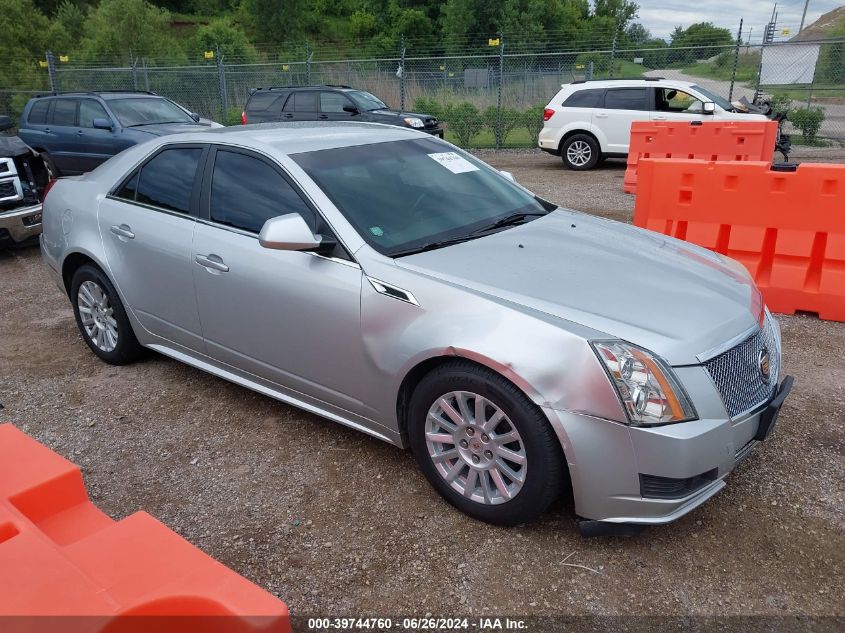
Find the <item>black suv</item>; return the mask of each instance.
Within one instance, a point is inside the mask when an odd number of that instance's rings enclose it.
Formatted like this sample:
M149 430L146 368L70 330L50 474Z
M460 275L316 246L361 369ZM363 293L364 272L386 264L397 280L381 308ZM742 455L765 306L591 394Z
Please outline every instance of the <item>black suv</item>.
M251 93L242 115L242 124L284 121L352 121L388 124L416 129L443 138L443 130L434 116L392 110L378 98L368 92L354 89L348 86L322 85L322 86L258 88Z

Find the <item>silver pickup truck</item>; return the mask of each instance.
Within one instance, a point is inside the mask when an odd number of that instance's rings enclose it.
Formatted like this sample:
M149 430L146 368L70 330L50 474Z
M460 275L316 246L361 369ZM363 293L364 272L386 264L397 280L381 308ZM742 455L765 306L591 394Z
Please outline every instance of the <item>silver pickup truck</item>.
M33 242L42 231L42 202L53 176L40 155L29 147L18 136L2 134L15 126L9 116L0 116L0 248L29 244Z

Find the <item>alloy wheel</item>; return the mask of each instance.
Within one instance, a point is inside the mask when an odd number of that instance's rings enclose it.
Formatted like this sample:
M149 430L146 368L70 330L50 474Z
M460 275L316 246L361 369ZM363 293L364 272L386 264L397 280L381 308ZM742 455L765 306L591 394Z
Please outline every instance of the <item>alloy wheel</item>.
M99 284L93 281L87 280L80 285L77 297L77 306L83 327L89 339L96 347L104 352L111 352L116 348L118 341L118 328L114 313L107 294Z
M425 438L429 455L438 473L455 490L468 499L486 505L502 504L512 499L522 490L527 470L527 458L524 444L517 429L501 408L481 395L465 391L454 391L437 398L428 411L425 427Z
M576 140L567 147L567 158L570 164L580 167L584 166L590 161L592 154L592 150L590 146L586 141Z

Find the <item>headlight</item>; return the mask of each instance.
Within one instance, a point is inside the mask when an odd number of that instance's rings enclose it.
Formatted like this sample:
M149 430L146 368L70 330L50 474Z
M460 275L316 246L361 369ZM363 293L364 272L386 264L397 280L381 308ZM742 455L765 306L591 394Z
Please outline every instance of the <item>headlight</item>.
M679 422L697 419L697 415L687 395L666 363L656 356L645 350L619 340L593 341L591 344L605 367L621 399L631 424L635 426L641 426Z
M405 124L413 128L423 128L424 124L422 120L418 118L414 117L405 117L403 120Z

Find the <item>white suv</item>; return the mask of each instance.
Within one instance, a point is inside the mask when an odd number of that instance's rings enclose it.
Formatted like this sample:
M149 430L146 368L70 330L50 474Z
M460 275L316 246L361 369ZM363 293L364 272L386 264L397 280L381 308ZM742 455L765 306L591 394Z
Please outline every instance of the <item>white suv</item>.
M572 170L585 170L593 168L605 157L626 157L629 148L631 123L635 121L756 120L768 120L764 115L737 112L728 101L693 83L659 78L632 79L578 81L564 85L547 106L544 112L544 127L539 136L538 145L544 151L561 156L565 165Z

